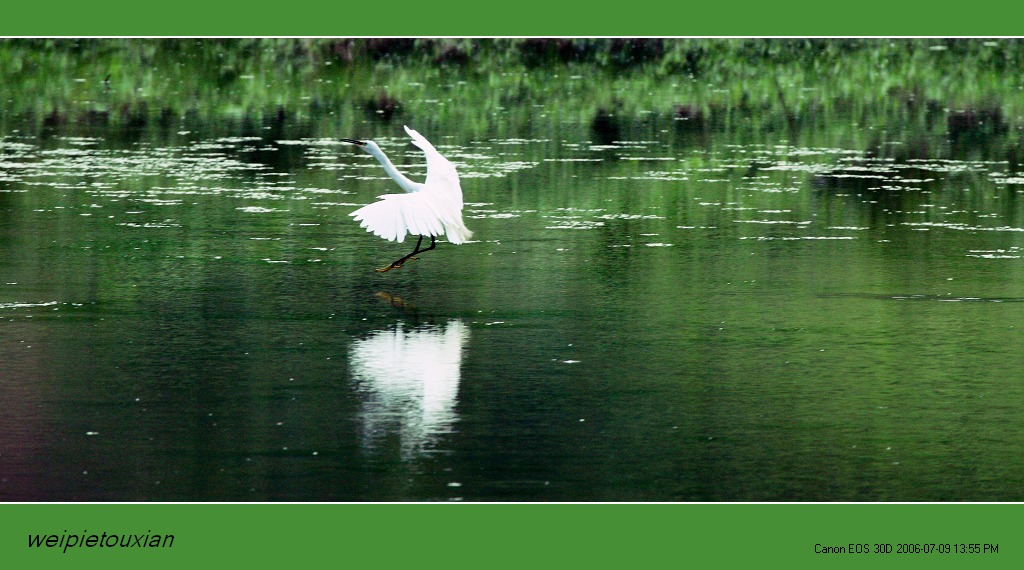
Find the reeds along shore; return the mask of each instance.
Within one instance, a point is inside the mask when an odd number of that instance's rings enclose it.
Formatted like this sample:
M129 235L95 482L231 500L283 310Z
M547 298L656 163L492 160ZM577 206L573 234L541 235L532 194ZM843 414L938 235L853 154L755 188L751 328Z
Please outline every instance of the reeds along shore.
M838 122L879 125L958 137L1015 136L1024 123L1024 43L1010 39L578 39L550 38L495 39L331 38L313 39L0 39L0 129L25 133L115 127L121 129L159 128L176 129L201 121L244 120L263 126L305 125L304 135L317 136L320 123L332 128L370 121L386 131L394 121L438 122L481 133L497 114L511 130L541 119L592 124L601 135L644 122L690 133L708 129L792 130L828 128Z

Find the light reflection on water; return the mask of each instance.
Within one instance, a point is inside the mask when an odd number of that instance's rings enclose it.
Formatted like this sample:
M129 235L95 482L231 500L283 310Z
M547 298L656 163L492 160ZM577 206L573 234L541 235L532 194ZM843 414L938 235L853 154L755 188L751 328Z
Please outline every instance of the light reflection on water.
M349 363L356 386L364 400L361 415L363 446L369 451L375 450L388 433L397 432L400 440L400 451L403 461L411 460L422 454L438 450L434 447L440 436L451 432L458 417L456 411L463 353L469 340L469 328L460 320L454 319L441 326L425 325L409 328L402 321L390 328L376 331L352 343Z

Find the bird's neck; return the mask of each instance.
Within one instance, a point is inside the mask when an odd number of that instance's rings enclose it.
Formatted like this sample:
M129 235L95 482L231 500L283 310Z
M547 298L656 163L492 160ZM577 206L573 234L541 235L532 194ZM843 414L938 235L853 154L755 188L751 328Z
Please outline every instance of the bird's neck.
M384 153L378 149L368 149L371 155L375 157L382 165L386 173L393 179L407 192L415 192L419 190L420 184L414 182L401 173Z

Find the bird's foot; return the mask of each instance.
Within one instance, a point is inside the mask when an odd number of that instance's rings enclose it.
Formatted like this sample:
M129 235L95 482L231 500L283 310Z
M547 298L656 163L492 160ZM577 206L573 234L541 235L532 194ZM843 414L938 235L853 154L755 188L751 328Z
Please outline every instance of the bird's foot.
M385 272L402 267L406 262L419 259L418 257L410 257L394 262L386 267L374 270L377 272Z

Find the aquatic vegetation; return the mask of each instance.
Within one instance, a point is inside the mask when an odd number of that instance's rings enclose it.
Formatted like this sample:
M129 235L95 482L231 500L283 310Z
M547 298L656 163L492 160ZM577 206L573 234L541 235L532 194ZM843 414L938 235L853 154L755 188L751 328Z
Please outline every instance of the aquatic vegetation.
M1024 43L1017 40L942 39L448 39L362 39L164 39L0 40L0 132L62 132L82 127L133 131L149 125L169 138L210 120L242 122L257 134L264 129L285 129L310 137L370 121L371 136L387 132L398 115L424 129L435 124L461 124L469 132L457 136L464 141L479 138L492 116L503 116L497 138L539 138L564 120L590 123L596 143L643 139L641 134L667 130L686 140L710 131L778 132L836 130L845 123L844 139L864 139L854 125L887 124L890 137L904 131L929 132L974 142L994 137L1019 138L1024 101L1020 96ZM525 107L544 110L526 122ZM864 147L886 141L865 139Z

